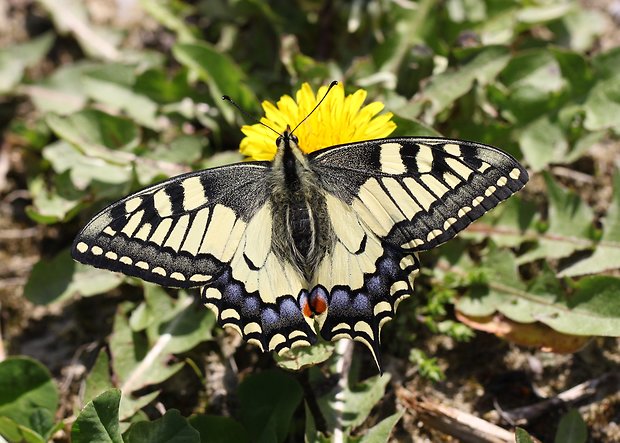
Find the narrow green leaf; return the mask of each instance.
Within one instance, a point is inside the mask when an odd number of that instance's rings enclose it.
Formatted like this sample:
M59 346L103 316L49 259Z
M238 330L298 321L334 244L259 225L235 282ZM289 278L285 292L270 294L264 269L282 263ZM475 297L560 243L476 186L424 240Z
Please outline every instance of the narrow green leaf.
M570 409L560 420L554 442L557 443L585 443L588 439L588 435L587 426L580 414L576 409Z
M400 411L386 418L368 430L359 442L360 443L387 443L394 428L404 414L404 411Z
M120 389L112 389L102 393L87 404L80 413L73 425L71 432L72 442L77 443L101 442L102 443L123 443L119 425L119 406L121 395Z
M179 411L172 409L166 412L164 416L157 420L150 422L139 422L132 425L129 429L124 440L125 443L201 443L200 433L188 424L188 420L180 415Z
M298 383L289 375L280 371L267 371L258 374L249 376L239 385L238 394L241 407L240 414L240 419L248 432L251 442L264 443L285 441L293 415L302 398L302 390Z

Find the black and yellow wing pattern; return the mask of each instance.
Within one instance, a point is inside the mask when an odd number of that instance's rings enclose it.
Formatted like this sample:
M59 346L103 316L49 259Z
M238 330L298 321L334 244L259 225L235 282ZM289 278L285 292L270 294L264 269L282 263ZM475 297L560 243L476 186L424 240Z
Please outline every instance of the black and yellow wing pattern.
M329 308L320 333L325 339L352 338L368 345L379 364L379 336L382 325L393 317L398 303L413 293L412 282L419 269L417 252L433 248L452 238L475 220L523 187L528 180L527 171L512 157L496 148L478 143L440 138L404 137L341 145L314 152L309 155L309 160L327 196L330 217L337 239L333 252L322 261L312 283L322 286Z
M310 200L322 208L309 207L282 217L275 216L280 209L271 196L278 191L278 161L241 163L178 176L129 196L99 212L75 239L71 255L78 261L172 287L200 287L203 302L215 312L221 325L236 328L245 339L265 350L284 351L293 347L316 343L315 325L324 339L352 338L367 345L380 366L379 338L382 325L393 317L398 303L413 293L412 282L419 269L417 253L434 247L446 241L525 185L528 173L513 157L495 148L476 143L438 138L405 137L348 144L327 148L303 157L303 175L311 174L318 197ZM316 226L323 234L314 236L325 244L313 245L313 253L321 256L310 273L299 268L299 258L289 257L276 247L286 229L275 224L284 218L290 226ZM307 222L315 214L328 214L321 221ZM299 224L296 213L308 223Z

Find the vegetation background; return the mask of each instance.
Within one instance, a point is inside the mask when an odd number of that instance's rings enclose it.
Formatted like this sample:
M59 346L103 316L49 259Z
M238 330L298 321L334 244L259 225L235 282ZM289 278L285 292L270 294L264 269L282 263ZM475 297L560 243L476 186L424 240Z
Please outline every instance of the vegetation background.
M619 361L620 303L620 3L616 0L357 0L342 2L323 0L195 0L0 0L0 441L107 441L111 442L324 441L529 441L528 433L544 442L620 442ZM219 99L226 92L247 110L260 116L260 101L294 93L303 81L317 88L334 79L343 81L348 92L363 88L397 117L397 135L442 135L489 143L512 153L528 167L532 179L524 191L483 218L455 240L421 257L425 269L417 283L415 296L404 302L382 335L386 374L377 376L369 354L361 347L322 345L278 362L215 326L213 315L186 292L168 290L72 262L67 250L80 227L102 206L146 185L186 171L237 161L243 117ZM486 428L497 440L483 440L481 423L461 414L465 424L454 425L455 412L472 414L504 428ZM298 371L290 370L327 358L326 362Z

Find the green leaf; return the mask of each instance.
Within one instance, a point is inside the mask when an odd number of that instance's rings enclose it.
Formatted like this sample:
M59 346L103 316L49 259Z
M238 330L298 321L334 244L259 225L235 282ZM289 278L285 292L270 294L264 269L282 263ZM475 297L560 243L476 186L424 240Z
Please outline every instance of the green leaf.
M565 16L563 21L567 28L567 33L570 39L570 47L575 50L580 52L584 52L592 48L596 41L597 37L603 33L607 25L606 17L599 11L595 9L576 8Z
M0 50L0 94L14 93L16 87L20 82L26 68L37 64L45 55L51 47L54 41L54 37L52 33L46 33L24 43L16 44L15 43Z
M121 395L120 389L111 389L101 394L87 404L81 411L72 427L71 434L72 443L86 443L95 441L104 443L124 443L119 428L119 406Z
M11 357L0 363L0 417L5 417L17 424L35 431L43 436L53 427L53 418L59 403L58 390L48 370L40 363L33 359L25 357Z
M73 217L79 210L83 192L75 187L71 180L68 173L61 173L52 178L53 182L50 186L45 182L42 176L36 176L29 182L29 190L32 196L33 204L26 208L26 212L30 218L40 223L49 224L67 220Z
M234 61L205 42L193 44L178 44L173 47L173 54L180 63L195 71L200 78L208 84L217 105L227 122L231 123L235 121L236 110L219 98L224 94L231 96L242 108L251 112L256 109L257 100L252 90L246 86L247 82L245 74Z
M603 234L599 243L595 245L594 253L587 258L579 261L566 268L559 273L560 276L575 276L589 274L594 274L614 269L620 268L620 170L614 174L613 183L612 201L603 222Z
M200 433L200 439L201 443L226 443L230 442L241 443L249 443L250 440L244 427L238 422L228 417L209 415L196 415L189 418L190 425Z
M585 443L588 439L588 435L587 426L580 414L576 409L570 409L567 413L562 416L559 423L557 432L554 441L556 443Z
M132 169L129 164L121 165L106 162L99 158L88 156L81 152L73 146L63 141L58 141L45 147L43 151L43 156L51 163L52 167L59 175L68 172L71 182L77 189L84 190L89 186L95 183L100 183L106 185L123 185L129 183L132 177Z
M95 109L87 109L65 117L51 114L46 117L47 123L57 136L78 147L88 153L96 153L103 147L116 150L128 150L138 146L140 139L140 132L134 123L127 119L111 115ZM111 158L116 162L123 157Z
M368 430L358 443L387 443L394 428L404 414L404 411L400 411L386 418Z
M528 284L524 283L519 276L515 259L511 252L493 248L484 259L483 264L487 284L479 284L472 286L467 294L457 301L457 309L467 315L474 316L488 316L497 311L514 321L524 323L541 322L562 333L575 335L620 336L620 279L600 276L585 278L576 283L574 293L568 294L551 270L545 268Z
M519 138L519 142L524 156L533 171L538 172L547 168L550 163L562 163L566 157L568 149L568 143L564 134L558 123L553 121L547 116L543 116L530 124L524 129Z
M161 129L156 117L158 108L156 103L146 96L134 92L132 88L122 84L88 75L83 77L82 82L84 92L93 99L119 111L124 111L138 123L146 127L153 129Z
M312 346L307 346L299 347L286 351L282 355L274 353L274 358L279 367L290 370L298 371L310 366L314 366L327 360L334 353L334 345L330 342L321 342Z
M134 305L125 303L120 305L114 321L113 332L110 338L110 347L113 369L121 384L123 392L129 394L150 385L159 383L169 378L183 367L183 363L178 363L167 366L168 355L161 352L170 335L160 336L157 340L163 340L153 343L149 343L146 336L140 333L134 333L130 328L127 314Z
M122 283L124 277L119 274L76 263L71 257L68 248L49 260L43 259L34 266L24 289L25 296L35 304L48 304L66 299L76 294L84 296L90 296L110 291Z
M589 95L584 104L586 115L584 126L589 130L594 131L609 128L620 128L620 74L608 79L597 82L591 90Z
M319 398L318 402L321 410L325 418L329 429L333 429L337 426L342 426L347 429L351 429L361 425L367 418L371 411L383 396L387 385L390 379L389 373L384 375L372 377L359 383L353 387L348 387L342 392L337 386L327 395ZM337 398L344 403L340 412L335 412L333 406Z
M592 244L590 239L592 234L592 222L594 215L590 207L576 194L563 188L555 182L549 174L545 173L544 177L548 188L549 206L548 214L549 226L546 232L538 240L536 247L519 257L518 263L525 263L542 258L549 259L565 257L578 250L589 248Z
M535 443L535 442L527 431L519 427L518 426L515 430L515 442L518 443Z
M254 375L250 375L239 385L238 394L240 405L240 420L248 431L251 441L259 443L278 442L284 441L288 433L292 417L302 398L302 390L298 383L290 376L280 371L267 371Z
M483 49L466 64L453 71L450 71L431 77L428 87L421 92L420 101L427 100L432 104L427 111L432 117L453 104L456 100L464 95L472 88L475 81L483 85L490 83L506 65L510 59L507 48L499 46L488 46Z
M84 72L92 69L92 64L84 61L71 64L64 64L60 66L50 75L42 79L37 83L24 88L26 92L36 107L42 114L53 113L60 115L68 115L78 111L84 108L88 100L81 85L81 79Z
M106 348L101 348L94 365L89 372L86 379L84 395L82 403L85 404L91 401L100 394L113 388L113 386L110 374L110 360Z
M405 118L395 115L392 120L397 124L397 128L389 137L398 137L415 136L426 137L424 136L433 137L438 137L442 135L432 128L417 120Z
M150 422L139 422L132 425L129 429L124 440L127 443L201 443L201 438L199 432L190 425L187 419L181 416L178 410L171 409L167 411L163 417L157 420Z

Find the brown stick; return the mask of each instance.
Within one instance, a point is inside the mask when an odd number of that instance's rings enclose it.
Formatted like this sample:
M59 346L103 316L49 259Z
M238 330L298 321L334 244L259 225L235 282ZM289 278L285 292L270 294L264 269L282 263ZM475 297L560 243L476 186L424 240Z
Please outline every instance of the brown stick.
M427 399L417 399L414 394L404 388L397 390L397 397L409 408L415 411L425 425L457 438L466 443L513 443L515 440L515 434L492 423L470 414L451 407L432 402Z

